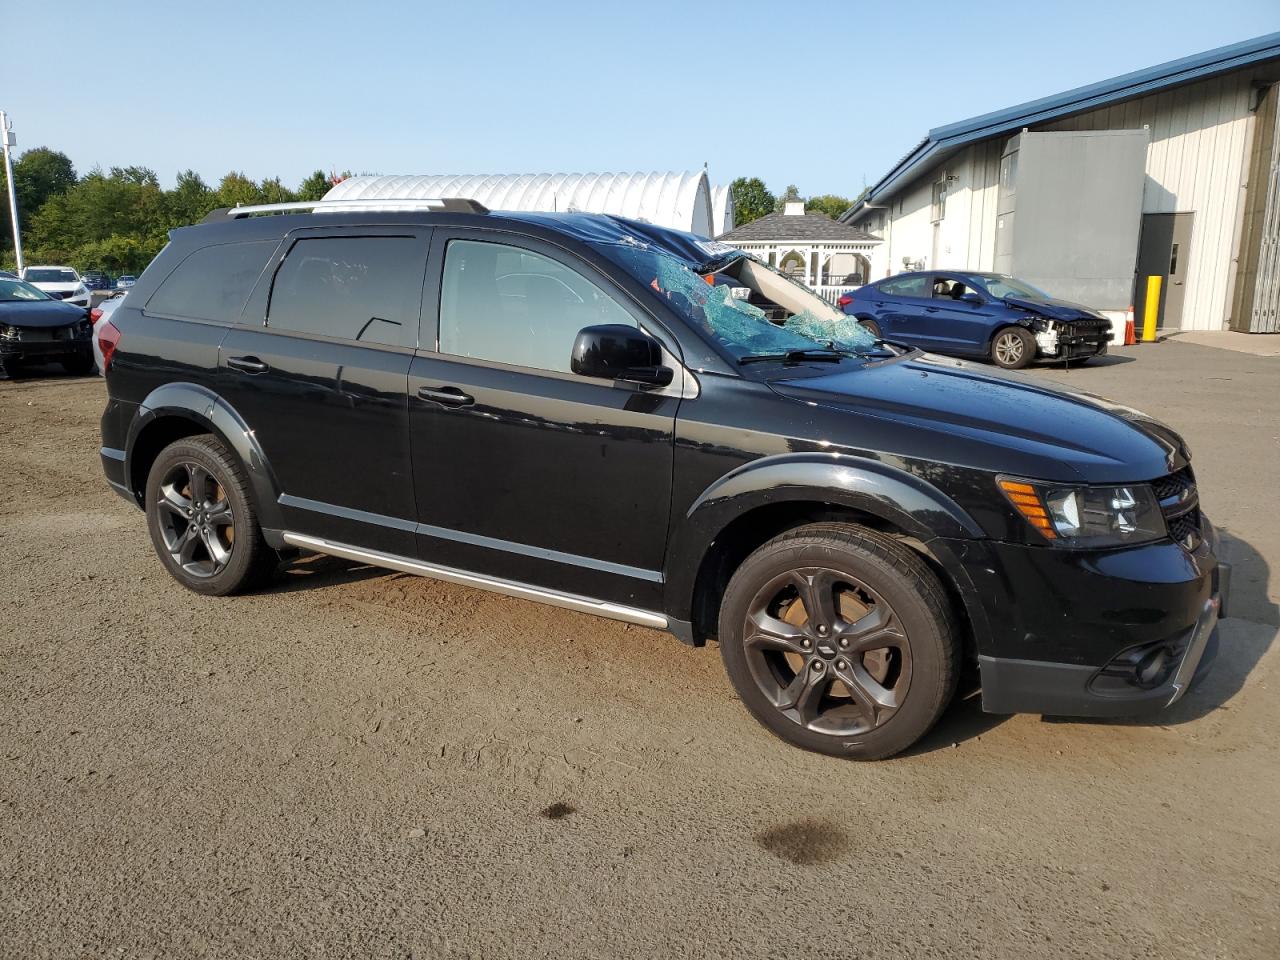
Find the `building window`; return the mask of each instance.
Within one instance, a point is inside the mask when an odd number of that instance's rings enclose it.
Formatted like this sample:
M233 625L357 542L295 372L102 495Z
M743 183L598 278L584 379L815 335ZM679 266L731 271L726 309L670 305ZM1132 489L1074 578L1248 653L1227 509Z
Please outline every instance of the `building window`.
M934 223L945 219L945 213L947 194L947 181L945 178L933 184L932 193L931 219Z

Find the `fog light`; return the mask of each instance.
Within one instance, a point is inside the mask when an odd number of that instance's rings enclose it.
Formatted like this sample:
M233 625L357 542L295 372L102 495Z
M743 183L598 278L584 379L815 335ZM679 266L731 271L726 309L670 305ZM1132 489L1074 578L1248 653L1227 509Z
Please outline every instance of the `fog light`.
M1139 686L1148 689L1158 686L1168 673L1168 664L1167 647L1162 646L1148 653L1140 660L1135 669L1136 676Z

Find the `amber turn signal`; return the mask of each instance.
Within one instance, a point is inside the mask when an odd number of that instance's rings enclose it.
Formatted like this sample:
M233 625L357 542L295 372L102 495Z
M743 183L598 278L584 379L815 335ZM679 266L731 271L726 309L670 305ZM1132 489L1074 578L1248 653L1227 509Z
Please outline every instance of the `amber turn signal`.
M1056 539L1057 535L1039 493L1033 485L1019 481L1000 478L998 483L1003 492L1018 512L1037 530L1048 540Z

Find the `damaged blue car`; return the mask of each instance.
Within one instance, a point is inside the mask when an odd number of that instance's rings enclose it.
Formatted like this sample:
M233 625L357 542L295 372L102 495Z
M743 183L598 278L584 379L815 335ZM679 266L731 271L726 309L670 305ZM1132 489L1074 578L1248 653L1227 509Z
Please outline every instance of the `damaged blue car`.
M1105 354L1112 335L1110 320L1093 309L1053 297L1023 281L1002 274L940 271L902 273L861 287L839 299L838 306L877 337L906 344L936 353L988 360L1005 369L1021 369L1037 358L1057 360L1085 360Z

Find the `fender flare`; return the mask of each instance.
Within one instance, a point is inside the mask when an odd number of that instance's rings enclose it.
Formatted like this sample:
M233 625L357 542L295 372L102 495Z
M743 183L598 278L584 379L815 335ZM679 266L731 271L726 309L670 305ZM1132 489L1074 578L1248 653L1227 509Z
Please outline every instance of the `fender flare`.
M247 474L253 491L260 525L265 531L281 529L282 521L278 500L280 489L273 472L259 444L245 421L226 400L205 386L183 382L172 382L156 388L143 400L129 427L125 450L125 475L132 478L134 470L133 458L137 443L151 425L163 419L176 417L189 421L218 436L239 459Z
M963 541L986 539L986 534L973 518L932 483L885 462L846 455L809 452L765 457L743 465L718 479L694 500L683 518L673 518L673 534L665 571L668 612L684 621L693 619L698 575L704 559L718 537L734 520L757 508L788 502L807 502L847 507L881 519L918 540L952 580L978 635L985 633L985 618L973 584L956 550L964 554Z

